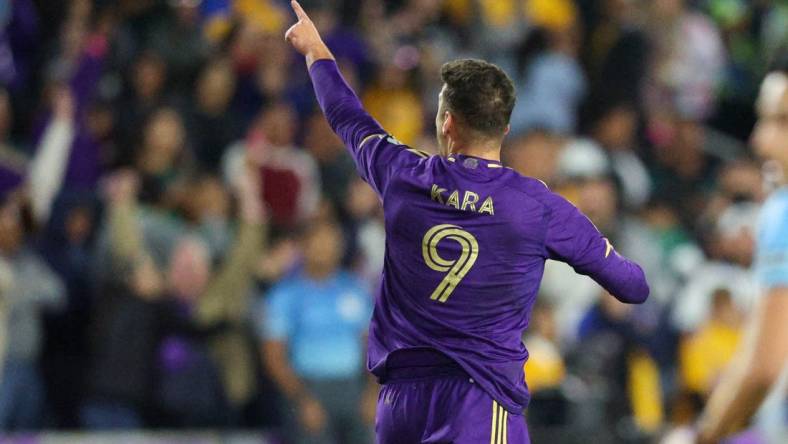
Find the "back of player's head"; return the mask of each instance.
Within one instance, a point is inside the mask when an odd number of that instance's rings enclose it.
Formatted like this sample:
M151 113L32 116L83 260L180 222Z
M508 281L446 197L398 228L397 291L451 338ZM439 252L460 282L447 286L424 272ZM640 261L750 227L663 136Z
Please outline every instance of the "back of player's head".
M461 59L443 64L441 71L441 76L445 86L443 98L448 111L464 126L487 137L497 137L504 134L510 119L515 104L515 87L510 77L498 66L481 60L471 59Z

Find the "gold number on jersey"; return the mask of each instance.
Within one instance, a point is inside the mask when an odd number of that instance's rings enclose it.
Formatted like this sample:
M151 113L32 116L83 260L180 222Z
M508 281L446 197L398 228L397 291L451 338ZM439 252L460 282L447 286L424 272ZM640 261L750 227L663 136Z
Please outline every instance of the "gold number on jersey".
M436 271L447 273L441 282L433 292L430 299L445 303L451 294L460 282L467 274L474 264L479 254L478 242L472 234L455 225L443 224L434 227L427 231L422 242L422 251L425 262L430 268ZM455 241L461 245L462 249L460 256L455 260L447 260L441 257L437 250L438 244L445 238Z

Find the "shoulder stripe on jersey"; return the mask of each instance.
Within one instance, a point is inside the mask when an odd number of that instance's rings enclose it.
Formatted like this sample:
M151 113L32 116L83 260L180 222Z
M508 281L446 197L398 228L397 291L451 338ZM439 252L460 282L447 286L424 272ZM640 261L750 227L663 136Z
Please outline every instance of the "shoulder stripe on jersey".
M408 151L422 158L429 158L430 156L430 154L424 151L419 150L411 148L407 148L406 151Z
M363 139L359 145L359 149L363 148L366 143L370 140L374 138L378 138L381 139L387 136L385 135L387 134L372 134L374 135L370 135Z
M611 243L610 242L607 238L604 238L606 245L605 258L607 258L610 254L613 248Z
M499 164L489 163L491 164L487 164L488 168L503 168L503 166Z

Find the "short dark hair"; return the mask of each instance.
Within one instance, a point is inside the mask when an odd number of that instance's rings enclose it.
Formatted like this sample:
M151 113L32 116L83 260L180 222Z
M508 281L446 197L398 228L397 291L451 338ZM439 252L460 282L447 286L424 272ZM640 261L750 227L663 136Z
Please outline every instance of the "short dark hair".
M515 87L511 79L502 69L495 65L481 60L471 59L461 59L443 64L441 71L441 77L446 86L443 98L448 110L464 124L469 128L488 136L496 136L502 134L509 122L515 104Z

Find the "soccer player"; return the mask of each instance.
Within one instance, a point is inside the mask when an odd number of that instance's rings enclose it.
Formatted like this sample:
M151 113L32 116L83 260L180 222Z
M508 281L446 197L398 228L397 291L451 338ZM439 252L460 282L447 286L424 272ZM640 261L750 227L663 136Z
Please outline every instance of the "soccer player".
M788 65L770 73L763 82L757 104L759 118L752 139L757 154L765 160L766 173L772 176L780 187L772 192L762 208L757 233L754 269L762 294L752 313L739 352L712 393L700 422L699 443L714 443L743 427L749 421L784 370L788 361L788 180L788 101Z
M494 65L479 60L459 60L444 65L436 126L441 155L433 156L400 144L364 111L356 95L344 81L331 54L303 9L296 1L291 2L299 21L288 30L285 38L305 57L317 99L331 127L349 148L361 175L383 199L387 237L383 279L369 329L367 366L383 385L377 407L376 428L378 443L529 443L523 412L529 398L522 370L528 354L521 341L548 258L566 261L579 272L590 276L623 302L642 303L650 292L640 266L620 256L584 215L537 180L524 177L500 164L500 151L514 103L514 86L505 73Z

